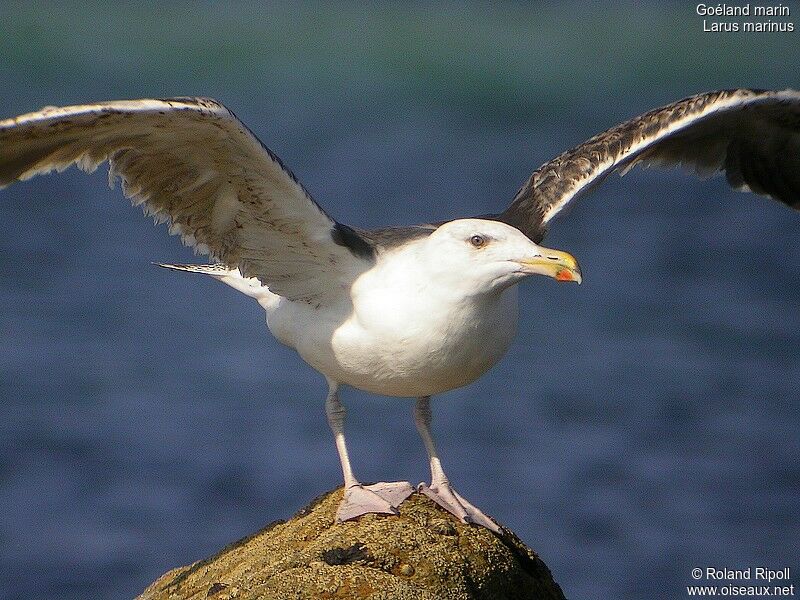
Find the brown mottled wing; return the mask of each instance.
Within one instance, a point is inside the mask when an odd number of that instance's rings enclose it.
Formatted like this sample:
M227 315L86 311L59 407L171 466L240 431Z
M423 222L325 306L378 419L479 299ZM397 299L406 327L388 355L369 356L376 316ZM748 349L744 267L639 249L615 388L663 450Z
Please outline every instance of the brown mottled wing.
M599 134L540 167L521 188L510 206L497 218L518 228L535 241L540 241L546 233L548 222L572 200L601 182L613 170L624 174L635 165L686 166L702 177L724 171L732 187L769 196L800 210L800 92L792 90L776 91L759 91L742 89L711 92L691 97L651 111Z
M124 193L158 221L167 221L170 233L181 235L183 242L249 277L256 277L278 295L315 304L324 303L326 292L335 292L370 265L363 240L354 239L356 232L335 222L314 201L290 171L229 110L215 100L195 98L117 101L80 106L49 108L0 122L0 186L77 164L89 172L108 159L110 183L121 178ZM361 242L360 252L351 251Z

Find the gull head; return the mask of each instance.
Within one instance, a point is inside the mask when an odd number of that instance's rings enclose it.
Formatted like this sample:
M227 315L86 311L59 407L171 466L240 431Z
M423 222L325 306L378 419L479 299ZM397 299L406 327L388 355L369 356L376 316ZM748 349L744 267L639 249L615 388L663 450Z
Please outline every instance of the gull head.
M581 271L575 258L568 253L539 246L533 242L519 230L502 222L484 219L459 219L441 225L424 241L428 273L443 284L456 287L467 287L477 293L500 291L530 275L545 275L560 281L581 282Z

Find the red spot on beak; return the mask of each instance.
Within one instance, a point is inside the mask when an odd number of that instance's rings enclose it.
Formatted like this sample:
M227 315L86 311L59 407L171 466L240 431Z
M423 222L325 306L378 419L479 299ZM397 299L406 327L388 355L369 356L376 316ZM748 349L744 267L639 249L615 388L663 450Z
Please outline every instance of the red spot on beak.
M560 269L556 274L556 280L561 281L573 281L574 279L572 273L567 269Z

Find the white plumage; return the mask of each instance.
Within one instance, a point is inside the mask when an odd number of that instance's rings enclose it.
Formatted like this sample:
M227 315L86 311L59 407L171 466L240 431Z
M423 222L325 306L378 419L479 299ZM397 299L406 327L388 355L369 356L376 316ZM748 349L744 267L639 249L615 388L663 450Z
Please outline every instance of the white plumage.
M536 170L503 213L430 225L369 231L356 229L333 220L311 197L295 177L230 111L216 101L199 98L123 101L43 110L0 122L0 186L75 164L88 171L109 160L109 182L120 179L125 193L190 246L220 262L214 265L164 265L170 268L206 274L257 300L266 311L268 326L277 339L295 349L306 362L326 376L329 384L326 410L342 464L346 490L337 516L344 521L369 512L392 513L414 489L406 481L362 486L352 472L343 431L344 411L337 392L342 383L383 395L416 397L415 420L430 458L432 483L418 488L460 519L500 531L495 523L453 490L441 465L431 433L430 396L473 382L504 355L517 329L516 283L533 273L580 283L580 270L571 255L539 246L553 217L571 201L613 172L625 173L635 165L686 165L702 176L724 171L733 187L763 193L796 208L800 207L800 94L794 91L731 90L702 94L656 109L611 129L566 152Z

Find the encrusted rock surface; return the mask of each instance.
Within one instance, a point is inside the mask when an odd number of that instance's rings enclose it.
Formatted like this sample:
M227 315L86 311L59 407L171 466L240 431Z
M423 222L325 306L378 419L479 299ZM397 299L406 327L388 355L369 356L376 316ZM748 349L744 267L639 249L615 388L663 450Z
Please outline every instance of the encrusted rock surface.
M555 600L565 598L545 564L511 532L505 529L500 537L483 528L462 524L423 495L414 494L402 504L399 516L366 515L354 521L338 524L333 519L342 494L341 487L318 498L288 521L272 523L260 531L228 546L209 558L169 571L148 587L137 600L293 600L297 599L498 600Z

